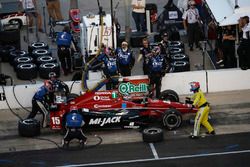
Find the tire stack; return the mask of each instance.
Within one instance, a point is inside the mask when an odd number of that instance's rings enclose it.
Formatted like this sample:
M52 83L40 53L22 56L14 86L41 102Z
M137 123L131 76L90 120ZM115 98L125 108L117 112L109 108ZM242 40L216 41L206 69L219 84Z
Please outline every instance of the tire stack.
M58 77L60 76L60 67L55 57L53 57L51 51L49 51L49 48L47 44L43 42L33 42L29 47L29 52L32 56L32 57L35 61L35 63L37 67L39 75L42 79L48 79L49 77L49 73L51 72L55 72Z
M190 71L190 65L189 58L185 53L185 49L184 44L180 41L169 41L168 46L170 58L171 64L171 68L170 72L179 72Z

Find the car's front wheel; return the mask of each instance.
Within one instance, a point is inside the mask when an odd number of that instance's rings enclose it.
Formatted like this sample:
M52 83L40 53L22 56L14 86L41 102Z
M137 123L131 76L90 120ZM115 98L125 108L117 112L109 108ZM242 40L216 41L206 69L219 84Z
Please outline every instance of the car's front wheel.
M173 130L179 128L181 125L182 121L182 117L181 113L177 110L173 108L172 109L168 109L164 114L162 120L164 128L165 127L169 130Z
M165 91L161 92L160 96L160 100L169 100L173 102L179 102L179 96L178 95L175 91L171 90L163 90Z

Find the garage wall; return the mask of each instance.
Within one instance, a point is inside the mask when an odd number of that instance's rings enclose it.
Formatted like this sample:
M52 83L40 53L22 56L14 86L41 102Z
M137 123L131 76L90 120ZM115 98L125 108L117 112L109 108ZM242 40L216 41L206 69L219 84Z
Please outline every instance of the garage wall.
M189 88L190 90L189 82L195 81L199 81L201 85L201 89L205 92L209 93L212 92L221 92L226 91L241 90L250 89L250 70L245 71L238 69L226 69L224 70L198 71L175 73L166 74L166 75L162 80L162 90L171 89L175 90L178 94L182 95L186 94L190 94ZM40 84L24 85L18 85L14 87L14 92L13 94L13 86L5 86L4 88L6 97L12 109L13 108L20 108L20 106L17 102L14 96L15 95L19 102L25 107L31 107L31 100L33 96L36 91L42 84L41 82ZM72 81L69 82L66 82L70 88L72 86L72 92L72 93L81 94L81 83L79 80L72 85ZM5 100L0 101L0 109L8 109L8 107ZM99 80L91 80L93 81L88 81L88 85L92 86L96 84ZM0 87L1 98L0 100L4 99L2 95L3 91L2 87Z

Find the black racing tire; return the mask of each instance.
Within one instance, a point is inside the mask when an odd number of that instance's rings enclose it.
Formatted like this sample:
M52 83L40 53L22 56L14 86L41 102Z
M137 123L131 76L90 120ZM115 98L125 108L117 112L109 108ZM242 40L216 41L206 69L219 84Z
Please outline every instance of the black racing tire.
M180 48L184 49L184 43L180 41L169 41L168 44L169 49L172 48Z
M10 52L9 59L9 61L10 65L14 65L14 62L15 58L20 57L27 57L28 55L28 53L26 51L22 50L17 50Z
M163 126L167 128L168 130L172 130L176 129L180 127L182 123L182 117L181 113L177 110L173 108L169 109L164 113L162 120Z
M73 100L78 97L80 96L78 95L73 93L69 93L71 94L67 95L67 103Z
M166 101L170 100L172 102L179 102L179 97L177 93L173 90L167 89L169 90L165 90L161 92L160 97L159 99L162 100L166 100Z
M185 61L189 62L189 57L185 54L181 54L183 53L179 54L175 54L170 56L171 58L171 62L180 61Z
M30 54L34 51L33 50L39 49L43 49L47 50L49 48L47 44L43 42L35 42L31 43L28 47L28 51Z
M52 56L52 55L51 51L44 49L35 49L37 50L33 50L32 55L32 56L36 61L38 57L43 56Z
M169 48L169 54L171 55L184 53L184 50L182 48L178 48L174 47L176 48Z
M172 62L171 65L173 69L172 72L181 72L190 71L190 63L187 61L174 61L176 62Z
M3 46L0 50L0 54L2 62L9 62L10 52L12 52L16 50L16 48L14 46L10 45L5 45L7 46Z
M49 79L49 73L51 72L55 72L57 77L61 76L60 75L60 67L58 63L44 63L40 65L39 68L39 76L43 79Z
M16 71L18 65L24 63L22 64L27 63L33 63L33 58L28 56L26 57L16 57L13 62L13 66L15 71Z
M36 59L36 63L38 67L39 66L42 64L47 63L56 63L57 62L56 58L48 55L44 55L46 56L41 56Z
M16 69L16 73L17 77L18 78L22 80L30 80L36 78L37 78L37 66L35 64L31 63L23 63L18 65L17 65Z
M18 123L18 132L20 136L27 137L32 137L40 135L40 121L39 121L35 119L26 119L24 120L20 120Z
M156 127L151 127L143 129L142 133L142 137L143 141L149 143L153 143L162 141L164 137L163 136L163 129Z

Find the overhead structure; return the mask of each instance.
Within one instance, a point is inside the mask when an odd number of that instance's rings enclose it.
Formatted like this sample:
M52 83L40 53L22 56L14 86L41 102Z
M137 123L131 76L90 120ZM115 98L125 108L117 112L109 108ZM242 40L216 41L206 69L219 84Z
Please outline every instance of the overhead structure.
M215 20L219 25L220 26L233 25L238 24L238 22L239 18L247 15L250 16L250 1L248 0L206 0L206 3L212 14Z

